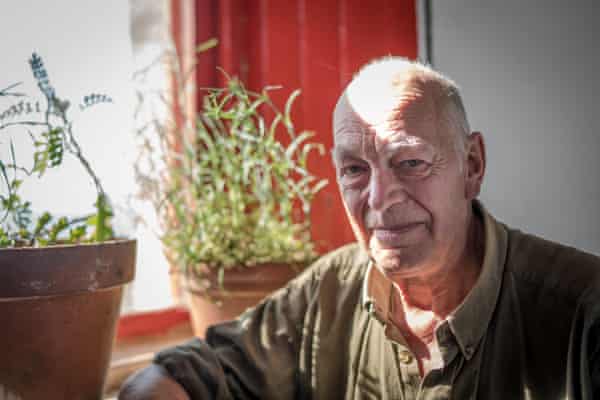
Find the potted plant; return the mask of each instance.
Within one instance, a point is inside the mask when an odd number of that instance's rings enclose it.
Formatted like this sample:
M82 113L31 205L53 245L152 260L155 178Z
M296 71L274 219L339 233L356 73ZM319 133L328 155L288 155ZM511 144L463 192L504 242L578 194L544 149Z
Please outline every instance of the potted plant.
M20 162L12 140L0 137L4 153L10 156L0 160L0 290L0 312L3 327L0 333L0 353L3 357L0 372L0 397L20 399L99 399L102 395L103 385L110 359L112 344L119 311L123 285L133 279L135 259L135 240L115 239L110 219L112 215L110 203L99 179L86 158L77 140L70 114L70 102L60 98L51 84L42 59L34 53L29 61L35 80L43 96L42 100L35 101L16 91L18 84L0 90L0 100L8 100L8 104L0 114L0 132L5 133L11 128L20 130L19 134L28 134L32 140L33 161L31 166ZM78 218L56 217L47 212L35 217L30 202L22 199L19 191L24 178L44 175L47 170L59 167L65 157L74 157L89 176L97 192L94 214ZM95 105L112 101L107 95L89 94L78 107L82 110Z
M269 96L274 87L268 87L259 92L248 91L241 81L225 74L225 87L205 89L199 110L187 116L181 111L187 109L186 80L176 80L179 95L169 108L178 110L177 119L166 120L157 118L145 127L152 127L152 133L158 133L160 146L165 157L163 176L139 173L138 180L146 183L145 199L151 198L163 224L161 239L168 258L183 280L182 286L188 297L195 334L202 336L208 325L235 317L269 293L283 285L316 257L315 246L310 237L310 209L313 198L327 182L312 175L307 166L308 155L313 149L323 154L323 145L309 142L314 133L306 131L296 132L291 115L292 106L300 91L293 91L281 112ZM138 133L145 139L143 148L155 154L157 149L148 143L148 132L143 129ZM182 77L181 70L177 66L174 76Z

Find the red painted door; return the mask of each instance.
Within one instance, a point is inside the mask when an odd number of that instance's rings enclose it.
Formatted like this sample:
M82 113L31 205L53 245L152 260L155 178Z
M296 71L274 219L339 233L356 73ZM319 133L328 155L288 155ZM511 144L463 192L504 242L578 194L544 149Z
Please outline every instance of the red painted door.
M339 95L359 67L373 58L388 55L399 55L413 58L417 57L417 36L415 0L220 0L196 0L193 5L195 21L195 42L199 43L212 37L219 38L219 46L203 56L196 77L198 87L218 85L220 78L214 67L221 66L232 75L238 75L253 91L267 85L282 85L284 89L272 93L279 107L294 89L300 88L303 95L296 101L293 115L297 128L316 132L315 140L324 144L328 151L326 156L320 157L314 154L308 166L321 177L328 179L330 183L316 198L311 217L314 237L321 251L327 251L354 240L342 206L329 153L332 144L331 113Z

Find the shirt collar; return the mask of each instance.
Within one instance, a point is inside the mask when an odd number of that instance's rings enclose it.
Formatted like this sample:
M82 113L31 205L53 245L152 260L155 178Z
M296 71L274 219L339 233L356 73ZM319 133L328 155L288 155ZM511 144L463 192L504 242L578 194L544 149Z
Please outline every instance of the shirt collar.
M473 202L474 216L483 220L485 240L484 257L481 272L474 286L462 302L447 318L450 329L464 356L470 359L487 328L499 296L507 248L507 234L505 229L488 213L480 202L476 200ZM392 289L392 283L373 263L369 262L362 288L362 304L367 311L383 324L387 326L390 319L390 313Z
M387 279L379 269L375 267L373 261L370 259L366 273L366 277L363 282L362 297L362 303L364 308L372 315L383 324L387 323L389 317L389 313L391 305L392 283L389 279Z

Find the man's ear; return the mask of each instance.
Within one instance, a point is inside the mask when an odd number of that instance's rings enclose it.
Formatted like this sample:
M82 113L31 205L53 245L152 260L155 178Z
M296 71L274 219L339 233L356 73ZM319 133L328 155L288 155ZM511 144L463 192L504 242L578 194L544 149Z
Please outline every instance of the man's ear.
M471 200L475 198L479 195L485 172L486 160L485 146L482 134L479 132L473 132L467 137L466 150L465 177L466 181L465 190L465 194L466 198Z

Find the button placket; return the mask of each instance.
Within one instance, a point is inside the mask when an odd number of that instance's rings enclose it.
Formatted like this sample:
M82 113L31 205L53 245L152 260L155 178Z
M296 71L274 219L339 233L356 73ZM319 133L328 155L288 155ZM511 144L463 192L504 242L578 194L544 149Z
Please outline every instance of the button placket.
M404 346L394 342L393 348L396 358L398 369L398 374L402 382L403 388L406 398L413 399L417 397L421 379L416 360L413 354Z
M418 363L414 355L409 349L405 342L404 338L397 327L388 320L385 329L386 337L390 340L395 358L399 376L403 386L406 398L413 399L417 397L421 379Z

